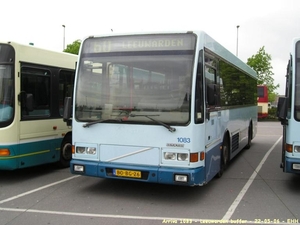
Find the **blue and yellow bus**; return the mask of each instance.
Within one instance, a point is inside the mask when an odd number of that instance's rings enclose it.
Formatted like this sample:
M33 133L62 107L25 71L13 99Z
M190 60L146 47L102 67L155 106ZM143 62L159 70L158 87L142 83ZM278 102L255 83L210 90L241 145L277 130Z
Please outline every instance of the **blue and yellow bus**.
M64 166L68 166L71 158L71 146L72 140L71 130L62 120L63 110L64 98L72 95L77 55L60 52L56 52L38 48L30 45L24 45L12 42L0 42L0 170L11 170L39 165L47 163L57 162Z
M73 144L73 152L70 167L72 173L96 177L192 186L206 184L216 176L221 176L230 161L244 148L249 148L257 130L257 75L253 70L203 31L174 32L91 36L82 41L75 80L74 98L72 111L66 106L66 116L72 114Z
M279 119L283 127L282 155L280 165L284 172L291 173L295 173L300 174L300 139L299 135L300 125L300 38L295 38L292 43L292 47L289 61L287 67L286 82L285 97L280 97L278 102L277 113Z

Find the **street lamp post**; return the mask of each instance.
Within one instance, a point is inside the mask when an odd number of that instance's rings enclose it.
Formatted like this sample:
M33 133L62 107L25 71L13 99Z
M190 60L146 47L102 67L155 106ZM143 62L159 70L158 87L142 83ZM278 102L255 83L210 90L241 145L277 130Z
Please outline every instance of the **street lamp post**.
M237 36L236 49L236 56L238 56L238 30L240 26L238 24L237 26Z
M62 25L63 29L63 51L65 48L65 25Z

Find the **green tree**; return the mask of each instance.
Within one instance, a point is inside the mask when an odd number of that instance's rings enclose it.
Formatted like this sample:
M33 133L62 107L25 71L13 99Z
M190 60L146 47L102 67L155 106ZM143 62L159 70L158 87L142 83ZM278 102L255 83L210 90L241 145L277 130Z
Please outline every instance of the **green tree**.
M80 46L81 44L81 40L75 40L72 44L68 44L66 49L63 50L63 52L65 52L74 54L78 55Z
M277 94L275 91L279 86L279 84L274 85L274 79L273 77L274 73L272 72L273 66L272 68L271 62L272 58L270 54L266 53L264 46L260 48L258 52L247 60L247 64L257 72L258 78L257 84L260 85L266 85L268 88L268 97L270 102L274 101Z

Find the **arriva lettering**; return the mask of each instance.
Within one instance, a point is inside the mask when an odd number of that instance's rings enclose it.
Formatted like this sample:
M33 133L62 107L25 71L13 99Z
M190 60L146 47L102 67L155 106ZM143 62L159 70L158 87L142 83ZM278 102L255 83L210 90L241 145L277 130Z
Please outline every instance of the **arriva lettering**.
M175 219L165 219L161 222L164 223L172 224L176 224L179 222Z

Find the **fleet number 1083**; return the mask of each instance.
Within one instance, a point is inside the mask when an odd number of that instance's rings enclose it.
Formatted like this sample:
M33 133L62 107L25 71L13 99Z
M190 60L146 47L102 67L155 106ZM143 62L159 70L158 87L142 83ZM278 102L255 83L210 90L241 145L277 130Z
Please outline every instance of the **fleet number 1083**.
M177 140L179 143L190 143L190 138L182 137L178 137Z

